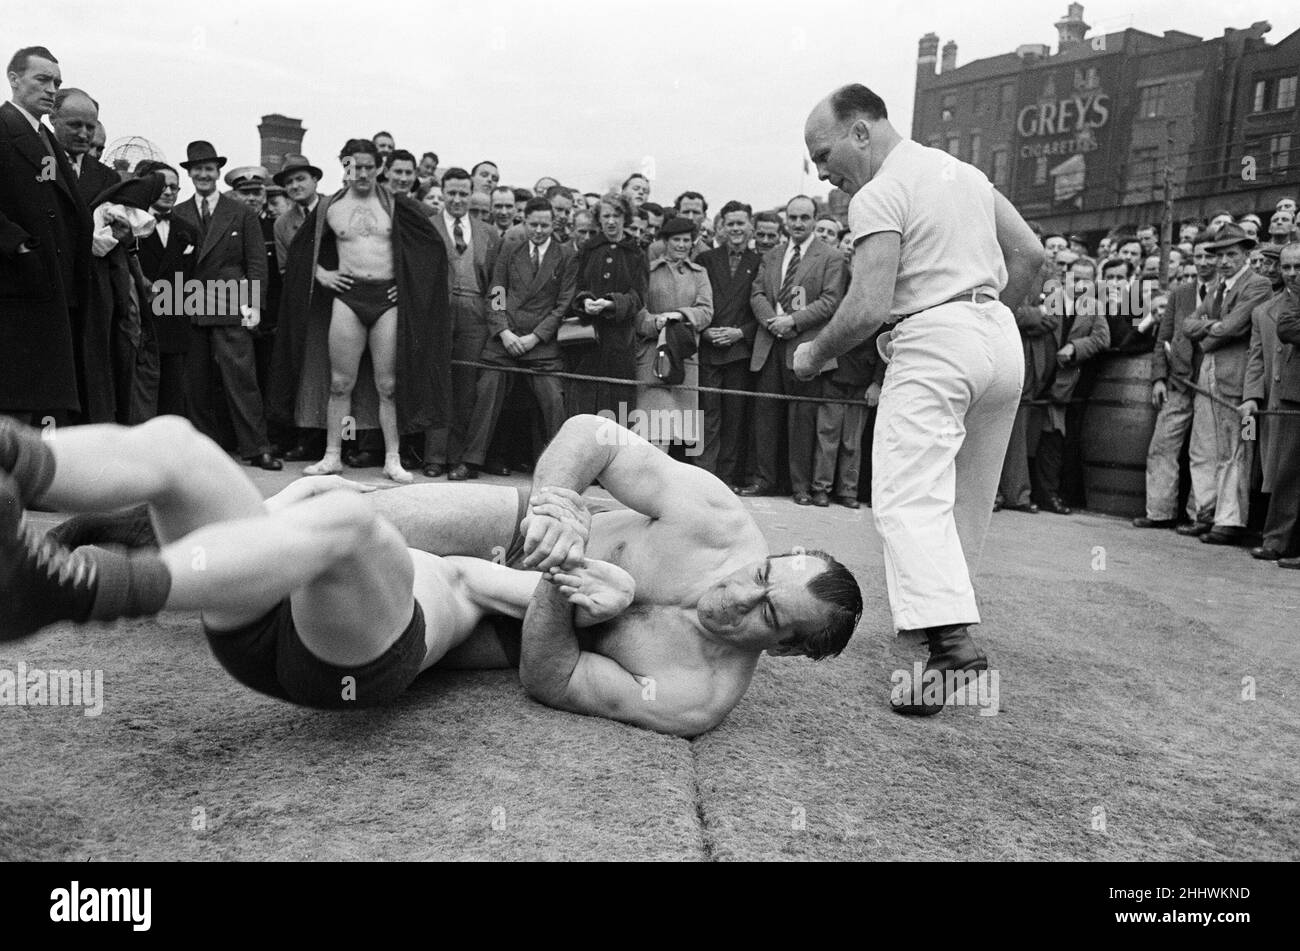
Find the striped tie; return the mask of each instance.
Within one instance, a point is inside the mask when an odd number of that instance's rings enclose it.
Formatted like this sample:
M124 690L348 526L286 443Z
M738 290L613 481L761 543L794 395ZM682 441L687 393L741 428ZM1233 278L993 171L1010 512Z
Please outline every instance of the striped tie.
M790 259L779 294L779 300L784 309L789 312L791 308L790 304L794 287L794 279L800 263L801 257L800 247L796 245Z
M464 239L464 234L461 222L461 217L455 217L453 235L456 251L458 255L462 255L465 251L467 246Z

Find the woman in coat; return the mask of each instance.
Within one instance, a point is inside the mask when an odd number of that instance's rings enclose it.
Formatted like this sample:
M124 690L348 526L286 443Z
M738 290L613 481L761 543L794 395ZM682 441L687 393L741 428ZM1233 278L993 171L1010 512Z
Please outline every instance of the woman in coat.
M647 431L639 433L665 450L669 443L695 446L698 453L702 448L703 426L699 416L698 391L672 388L663 384L653 371L662 333L670 323L680 321L690 325L698 348L698 335L712 322L713 304L711 284L706 269L688 259L695 237L695 227L689 218L679 217L665 224L659 234L664 242L664 256L650 264L646 304L637 317L637 379L642 385L638 391L638 418ZM685 386L697 386L699 378L698 353L684 360Z
M624 229L633 212L626 199L615 195L602 197L595 209L600 229L579 252L576 290L569 312L595 329L596 339L593 345L569 347L566 363L572 371L635 381L636 377L636 345L633 322L644 305L648 278L647 260L636 241ZM568 414L591 413L604 409L618 416L621 402L629 413L636 403L636 388L614 384L593 384L570 380Z

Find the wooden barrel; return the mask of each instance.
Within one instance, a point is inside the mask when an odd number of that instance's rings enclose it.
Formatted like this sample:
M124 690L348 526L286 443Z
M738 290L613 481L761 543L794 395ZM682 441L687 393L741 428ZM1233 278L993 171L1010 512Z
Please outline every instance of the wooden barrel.
M1157 411L1151 403L1151 354L1103 356L1093 390L1085 409L1081 436L1087 509L1127 517L1145 515L1145 480L1147 452L1154 429Z

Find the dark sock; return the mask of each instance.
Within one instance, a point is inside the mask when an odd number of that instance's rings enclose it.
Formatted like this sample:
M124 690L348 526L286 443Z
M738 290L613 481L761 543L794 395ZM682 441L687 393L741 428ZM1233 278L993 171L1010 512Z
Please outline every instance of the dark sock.
M171 581L169 570L156 551L120 551L93 548L80 551L96 568L96 585L89 619L105 621L127 618L157 615L164 606L170 591Z
M72 516L49 531L48 536L69 549L85 545L98 545L113 544L131 548L160 548L146 503L131 508L111 513L86 513Z
M20 496L25 506L37 502L53 480L55 471L55 459L51 448L41 437L38 430L21 424L9 417L0 416L0 470L9 473L16 482Z

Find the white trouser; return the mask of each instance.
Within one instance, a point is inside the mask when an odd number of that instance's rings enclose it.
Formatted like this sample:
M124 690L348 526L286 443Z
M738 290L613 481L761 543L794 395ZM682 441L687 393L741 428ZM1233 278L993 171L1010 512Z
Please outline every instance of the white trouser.
M979 622L972 581L989 523L1002 467L1023 386L1024 360L1019 333L1009 308L995 301L982 304L964 302L944 304L905 320L880 338L879 348L889 361L880 397L872 454L872 494L874 522L883 540L887 587L896 629Z

